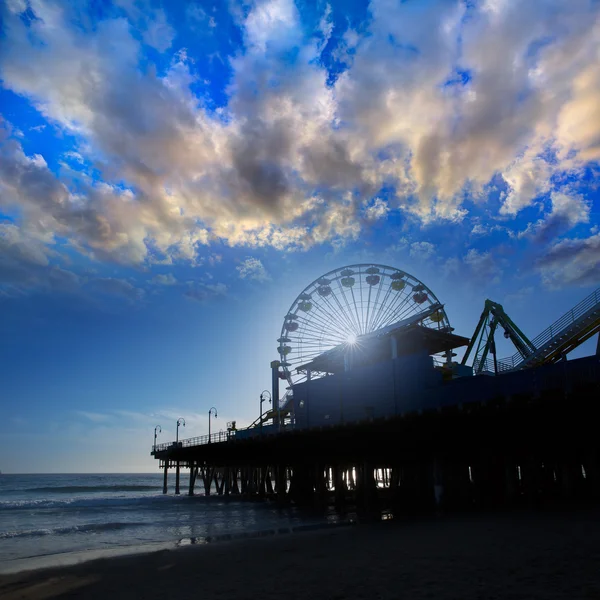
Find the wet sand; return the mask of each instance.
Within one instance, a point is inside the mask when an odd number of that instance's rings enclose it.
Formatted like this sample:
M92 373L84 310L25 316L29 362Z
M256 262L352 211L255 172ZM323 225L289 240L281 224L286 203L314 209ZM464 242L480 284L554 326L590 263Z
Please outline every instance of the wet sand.
M177 599L333 599L505 599L570 599L600 598L600 511L563 513L522 513L441 518L416 521L390 521L375 524L194 546L139 555L103 559L72 566L0 576L0 597L4 600L61 598L110 599L120 598Z

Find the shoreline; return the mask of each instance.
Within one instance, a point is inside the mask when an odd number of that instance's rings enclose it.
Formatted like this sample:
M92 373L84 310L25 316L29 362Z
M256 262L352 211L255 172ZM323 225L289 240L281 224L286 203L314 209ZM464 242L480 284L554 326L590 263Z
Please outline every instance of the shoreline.
M42 569L0 576L0 597L6 600L21 598L36 600L69 596L91 598L195 598L199 596L233 598L347 598L518 598L575 598L600 597L600 512L595 509L577 512L515 513L457 516L415 520L396 520L304 532L293 535L266 536L215 542L95 560L70 566Z
M359 525L357 520L349 520L329 523L325 522L321 523L300 525L222 534L203 537L188 537L167 541L144 542L130 545L52 553L14 559L7 561L0 565L0 581L3 576L20 575L47 569L64 568L104 559L109 559L132 555L141 556L151 553L166 550L174 550L195 546L202 546L247 540L300 534L315 531L322 531Z

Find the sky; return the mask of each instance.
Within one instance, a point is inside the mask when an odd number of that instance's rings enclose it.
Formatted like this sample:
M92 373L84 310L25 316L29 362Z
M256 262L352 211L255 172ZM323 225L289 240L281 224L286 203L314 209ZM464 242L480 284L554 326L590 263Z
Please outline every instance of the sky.
M597 0L399 0L294 2L290 0L204 2L0 0L0 469L4 472L137 472L157 469L150 455L155 425L163 427L158 442L173 441L178 416L187 419L180 438L207 434L209 408L218 408L212 431L224 430L229 420L248 425L258 415L260 391L270 386L270 361L275 359L283 318L303 287L333 268L366 262L395 266L423 280L442 302L457 334L471 336L487 297L497 301L531 338L600 285L600 4ZM499 356L514 351L498 343Z

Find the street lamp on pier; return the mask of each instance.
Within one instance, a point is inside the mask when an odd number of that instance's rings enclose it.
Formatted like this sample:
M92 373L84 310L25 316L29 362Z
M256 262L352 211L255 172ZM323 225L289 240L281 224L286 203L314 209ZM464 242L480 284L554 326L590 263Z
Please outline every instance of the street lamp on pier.
M272 398L271 393L267 390L263 390L260 395L260 424L261 434L262 432L263 422L262 418L263 414L262 405L265 400L268 400L271 405L272 401Z
M211 416L213 413L214 410L214 417L217 418L217 410L215 407L211 407L211 408L209 411L209 443L211 443Z
M160 434L162 432L161 427L162 426L158 425L154 428L154 452L156 452L157 430Z
M177 421L176 440L176 445L178 445L178 434L179 426L182 425L185 427L185 419L183 418L179 418Z

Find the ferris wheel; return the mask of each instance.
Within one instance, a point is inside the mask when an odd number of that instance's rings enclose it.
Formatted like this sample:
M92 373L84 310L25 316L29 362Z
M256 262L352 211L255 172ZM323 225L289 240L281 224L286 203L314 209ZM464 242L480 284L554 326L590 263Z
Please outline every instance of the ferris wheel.
M330 271L308 285L293 302L285 317L278 343L278 350L285 375L290 385L301 382L307 377L300 367L309 363L320 354L340 345L360 343L361 337L409 318L423 326L447 331L451 329L446 313L433 292L417 278L396 268L377 264L355 264ZM423 320L417 317L423 313Z

